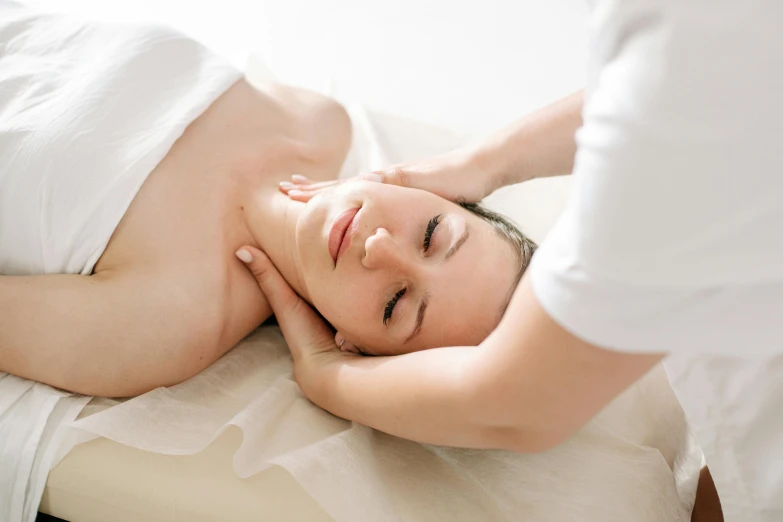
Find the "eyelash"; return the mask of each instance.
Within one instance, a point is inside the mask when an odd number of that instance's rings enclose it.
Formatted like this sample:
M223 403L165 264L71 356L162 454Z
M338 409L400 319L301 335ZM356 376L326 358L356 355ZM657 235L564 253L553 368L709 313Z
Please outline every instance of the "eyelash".
M407 288L404 288L399 291L395 295L387 304L384 311L383 324L386 325L392 314L395 306L399 300L406 292Z
M432 235L439 224L442 215L440 214L431 219L428 223L425 233L423 247L424 252L427 252L430 246ZM391 318L394 308L399 300L406 292L407 288L403 288L388 302L384 310L383 323L385 326L390 318Z
M429 248L432 236L436 227L440 224L441 213L430 220L427 226L424 238L423 248L426 253Z

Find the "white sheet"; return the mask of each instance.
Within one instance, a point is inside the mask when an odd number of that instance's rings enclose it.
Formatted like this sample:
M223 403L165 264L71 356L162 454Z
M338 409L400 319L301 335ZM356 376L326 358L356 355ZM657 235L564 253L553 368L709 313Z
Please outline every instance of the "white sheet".
M700 455L692 446L679 408L660 369L624 396L572 440L552 451L537 455L516 455L504 452L460 450L421 445L395 438L336 418L313 406L302 396L292 379L290 358L277 328L265 326L208 370L186 383L167 389L159 389L76 422L75 426L134 447L165 454L189 454L199 452L229 425L241 427L244 439L233 460L234 471L244 478L275 464L284 467L336 521L480 520L583 521L688 521L694 483L689 481L698 471ZM677 489L678 473L685 478Z
M90 275L123 216L145 180L189 124L201 114L243 74L196 41L165 26L114 24L35 9L7 0L0 0L0 197L0 275L33 275L51 273Z
M273 465L283 466L334 519L342 521L474 520L621 521L688 521L701 457L688 431L685 420L661 368L626 393L571 440L551 452L535 455L521 455L504 452L461 450L429 446L398 439L334 417L307 402L292 379L290 356L277 328L264 326L207 370L185 383L166 389L158 389L75 422L74 428L109 438L136 448L166 454L190 454L200 451L231 424L243 430L244 440L234 456L234 471L243 478ZM376 116L355 105L350 108L356 139L343 175L449 149L461 142L453 134L403 120Z
M10 522L33 522L49 471L72 445L63 443L67 438L74 437L74 442L91 436L61 429L62 426L74 420L91 398L71 394L57 390L45 385L0 372L0 520Z
M189 124L242 75L197 42L162 26L99 23L78 17L46 12L9 0L0 0L0 275L36 275L56 273L90 274L131 201L150 173ZM67 437L73 436L57 428L74 419L88 399L0 372L0 522L34 521L48 471L68 447Z

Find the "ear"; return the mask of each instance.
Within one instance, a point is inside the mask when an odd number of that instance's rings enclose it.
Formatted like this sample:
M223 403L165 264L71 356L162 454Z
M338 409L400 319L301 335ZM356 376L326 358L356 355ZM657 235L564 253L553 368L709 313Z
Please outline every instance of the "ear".
M353 353L360 354L359 349L354 345L346 340L342 334L338 331L335 335L335 343L341 351Z

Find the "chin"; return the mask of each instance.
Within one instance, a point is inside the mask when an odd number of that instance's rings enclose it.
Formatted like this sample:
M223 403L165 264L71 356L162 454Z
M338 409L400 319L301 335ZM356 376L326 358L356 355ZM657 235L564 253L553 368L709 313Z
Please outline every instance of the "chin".
M296 252L300 262L303 273L305 286L309 286L311 278L316 277L326 269L327 263L332 261L328 253L327 238L328 231L324 231L326 220L329 214L329 207L326 201L319 203L315 198L306 204L304 210L299 216L296 224L295 235Z
M298 218L296 228L296 236L297 244L308 244L327 234L325 223L329 214L329 204L328 199L319 194L307 203Z

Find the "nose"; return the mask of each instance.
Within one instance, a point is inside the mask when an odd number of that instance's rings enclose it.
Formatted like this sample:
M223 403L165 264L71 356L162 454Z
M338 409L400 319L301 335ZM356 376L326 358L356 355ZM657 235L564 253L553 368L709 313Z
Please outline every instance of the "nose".
M365 242L365 255L362 261L363 266L369 269L374 269L391 268L400 269L410 262L403 248L389 231L383 228L378 228L375 233L368 237Z

